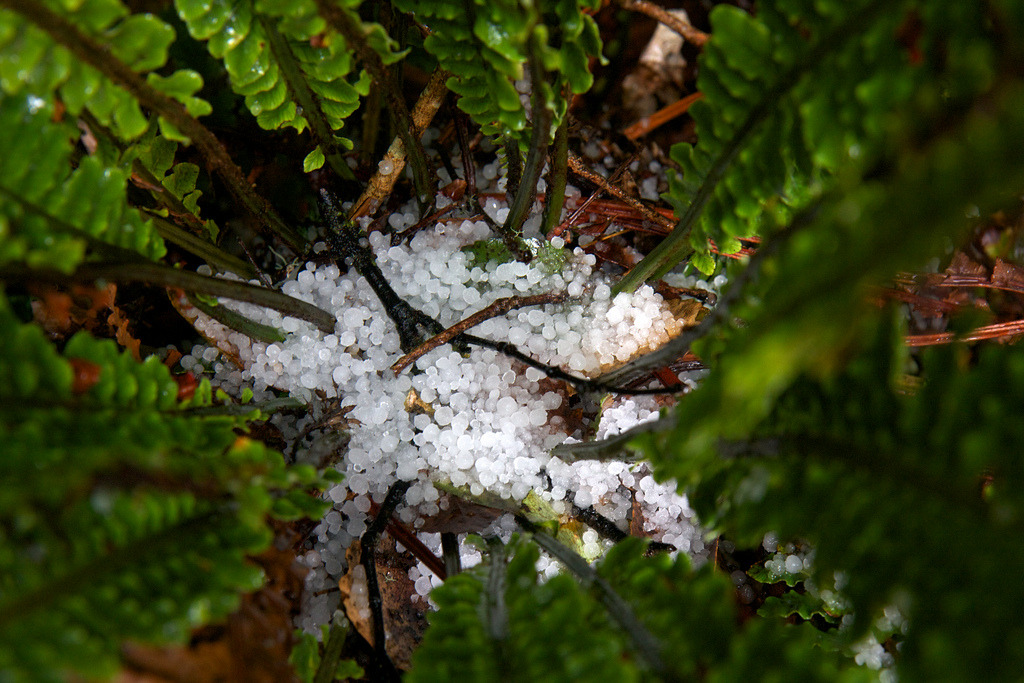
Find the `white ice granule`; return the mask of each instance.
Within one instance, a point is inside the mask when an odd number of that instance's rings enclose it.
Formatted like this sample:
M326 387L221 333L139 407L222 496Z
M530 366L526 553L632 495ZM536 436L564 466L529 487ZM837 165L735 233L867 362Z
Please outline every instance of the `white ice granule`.
M259 401L273 387L310 402L318 391L347 410L349 441L338 467L347 477L327 494L335 506L316 529L317 542L308 558L314 584L342 573L344 548L364 530L371 496L378 500L398 478L413 482L403 519L416 520L439 512L435 480L519 500L532 490L560 510L568 503L593 508L623 525L633 502L631 487L642 504L645 528L654 538L696 554L704 548L686 499L676 493L674 483L655 483L646 466L612 462L563 463L548 454L568 437L561 396L542 374L491 349L474 347L465 358L447 344L424 355L411 368L394 377L389 368L402 354L396 329L366 280L353 271L342 275L336 265L308 265L282 286L282 291L333 313L338 321L332 333L324 333L306 322L252 305L225 303L252 319L288 332L286 340L270 344L232 337L243 369L234 373L228 391L251 385ZM610 300L610 281L594 268L594 258L577 249L556 273L542 263L475 263L461 247L492 236L485 222L461 221L418 232L409 245L391 246L387 235L369 236L380 268L400 298L448 326L502 297L564 290L573 298L562 304L516 310L471 329L473 334L515 344L538 361L590 376L668 341L680 329L659 295L648 286ZM653 398L619 398L604 410L597 437L611 435L658 415ZM198 324L210 339L232 334L201 316ZM189 363L210 365L217 352L199 349ZM328 614L334 605L317 602L306 606L318 615ZM216 380L225 386L232 368L222 363ZM489 199L485 211L496 215L506 208ZM584 540L585 548L596 553L600 549L597 539ZM308 626L312 612L304 612L302 626ZM415 588L430 589L418 576ZM394 221L396 227L408 223L404 216Z

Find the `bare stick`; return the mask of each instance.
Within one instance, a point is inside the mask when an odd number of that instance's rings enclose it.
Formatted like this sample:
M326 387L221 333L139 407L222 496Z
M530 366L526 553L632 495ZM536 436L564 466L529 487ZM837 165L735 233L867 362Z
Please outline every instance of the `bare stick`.
M683 114L697 101L703 98L703 93L695 92L680 99L662 108L649 116L644 117L624 130L624 135L630 140L635 140L649 133L658 127Z
M702 47L710 37L710 35L696 28L686 19L678 13L669 12L664 8L646 0L619 0L619 4L625 9L635 11L646 15L665 25L698 47Z
M366 189L354 205L349 214L349 220L374 213L391 192L405 165L406 155L405 144L399 136L393 142ZM419 99L411 112L414 134L418 138L433 119L447 94L446 78L451 74L438 68L431 76Z
M365 570L368 596L373 619L372 625L374 641L373 645L379 666L385 667L385 671L376 673L391 674L390 678L398 679L393 665L387 654L385 640L386 636L383 618L383 601L380 593L376 565L376 543L398 505L403 499L412 482L398 481L390 487L377 515L364 533L360 540L361 562Z
M504 314L512 310L528 306L541 305L564 302L568 297L566 293L559 292L552 292L529 296L515 296L502 298L432 337L413 350L402 357L391 366L391 370L397 375L421 357L430 351L451 341L468 330L487 320Z

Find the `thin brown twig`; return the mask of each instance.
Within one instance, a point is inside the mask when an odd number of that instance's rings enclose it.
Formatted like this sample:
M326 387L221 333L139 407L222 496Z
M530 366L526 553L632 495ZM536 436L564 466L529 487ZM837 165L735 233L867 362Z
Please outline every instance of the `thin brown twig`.
M911 348L961 342L968 342L979 341L1009 337L1014 337L1024 334L1024 320L1016 320L1007 322L988 325L976 328L971 332L961 335L950 332L908 335L904 338L906 343Z
M460 206L454 202L446 207L438 210L433 213L426 216L410 227L393 237L393 244L405 242L426 226L439 220ZM466 219L459 217L460 222Z
M564 302L569 296L564 292L550 292L538 295L506 297L498 300L432 337L402 357L391 366L391 370L397 375L418 359L433 349L450 342L456 337L486 320L502 315L510 311L522 307Z
M613 185L606 179L590 170L578 156L570 152L568 156L569 167L573 172L598 186L604 191L624 202L640 213L647 219L669 231L675 227L675 223Z
M555 234L561 234L566 228L575 224L579 218L601 195L604 191L603 186L599 185L597 190L590 194L584 202L578 207L573 212L565 221L556 228ZM606 182L610 185L618 181L621 176L627 168L627 164L624 163L617 168ZM567 165L572 155L567 152ZM631 159L636 157L632 155Z
M377 171L368 184L366 189L353 206L348 216L349 220L374 213L391 192L405 166L406 156L406 149L401 137L396 137L389 148ZM439 109L447 94L446 80L450 74L438 67L432 74L411 113L415 136L420 137Z
M636 140L684 113L697 101L703 97L703 93L695 92L671 103L650 115L644 117L624 130L624 135L630 140Z
M619 0L619 5L625 9L641 13L665 25L698 47L702 47L710 37L710 35L696 28L686 19L678 13L673 13L647 0Z
M394 539L408 550L416 559L420 561L433 573L442 580L447 579L447 570L443 561L421 542L414 531L410 531L404 524L393 518L388 521L387 529ZM375 517L379 512L380 506L371 499L370 506L370 514Z
M315 0L319 13L331 27L340 33L383 91L389 113L412 166L415 189L424 201L428 201L431 188L430 181L432 171L419 135L396 79L370 44L355 14L328 0Z

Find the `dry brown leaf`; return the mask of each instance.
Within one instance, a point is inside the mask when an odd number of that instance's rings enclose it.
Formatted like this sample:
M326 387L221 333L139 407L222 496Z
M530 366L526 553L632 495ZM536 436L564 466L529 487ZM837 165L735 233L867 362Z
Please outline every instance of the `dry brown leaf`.
M992 278L992 282L995 286L1014 290L1015 291L1024 291L1024 269L1017 265L997 258L993 271Z
M396 667L407 671L413 651L420 641L427 624L425 615L426 601L412 599L417 595L414 582L409 579L408 572L418 561L407 551L398 554L393 539L385 534L378 543L375 555L375 561L387 639L385 647L388 655ZM362 568L360 543L357 539L346 551L348 570L339 582L343 605L351 623L367 642L374 644L372 616L368 614L367 605L361 600L357 600L351 595L357 568Z
M101 289L88 285L79 285L75 284L63 291L47 286L33 285L28 288L35 298L33 302L33 312L36 320L52 338L63 339L70 337L76 331L84 329L99 337L110 337L106 319L101 313L115 308L116 285L110 284Z
M141 361L140 350L141 342L130 333L129 328L129 322L123 315L119 307L114 306L107 320L110 325L115 331L115 338L119 345L130 351L133 357L137 361Z
M493 521L502 515L505 511L487 507L459 497L446 494L441 495L448 500L448 506L435 514L424 518L420 531L427 533L475 533L481 531L491 525Z

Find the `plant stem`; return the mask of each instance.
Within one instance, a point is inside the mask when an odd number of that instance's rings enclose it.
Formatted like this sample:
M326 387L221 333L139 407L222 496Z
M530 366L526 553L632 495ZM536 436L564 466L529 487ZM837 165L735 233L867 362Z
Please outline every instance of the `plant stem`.
M276 328L258 323L224 306L211 306L195 295L190 293L185 293L190 304L203 313L224 325L247 336L252 340L268 343L280 342L286 339L285 334Z
M196 416L229 416L247 415L258 409L263 417L282 410L296 410L307 411L309 407L298 399L289 396L245 404L237 403L218 405L212 405L173 411L177 414Z
M511 204L519 193L522 181L522 160L518 142L510 136L506 135L503 140L503 148L506 164L506 195L507 201Z
M497 537L491 536L486 539L490 564L481 607L489 636L501 671L507 671L510 663L508 657L509 620L505 600L507 569L507 548Z
M361 560L366 575L367 589L373 620L373 645L379 666L385 667L385 671L377 672L385 675L394 674L394 668L386 651L386 636L383 618L383 605L379 587L376 565L376 543L398 505L402 502L412 482L398 481L390 487L377 515L360 538Z
M249 279L257 276L257 271L253 266L238 258L224 251L211 242L194 235L162 217L148 214L148 218L153 221L154 227L163 239L176 245L201 258L214 269L234 273L245 279Z
M625 9L635 11L646 15L667 26L688 41L698 47L702 47L710 37L707 33L695 28L690 22L678 14L673 13L660 6L646 0L619 0L619 4Z
M628 383L655 368L668 366L691 348L693 342L709 334L720 325L726 324L730 317L730 309L743 293L746 283L756 280L765 261L779 252L794 234L810 224L817 215L821 204L820 200L799 214L784 228L778 231L757 250L749 263L731 283L727 291L714 308L697 326L686 330L653 352L639 357L612 371L599 376L596 381L608 383Z
M22 15L50 35L53 40L66 49L76 58L96 69L136 99L139 103L157 113L191 140L204 156L211 170L221 178L230 192L259 226L281 238L292 248L301 253L305 242L301 235L286 224L267 200L256 193L239 168L230 157L221 142L180 103L158 90L112 53L110 47L81 32L75 25L36 0L0 0L0 6L6 7Z
M433 190L431 181L433 173L410 113L397 82L379 54L370 45L360 24L353 14L329 0L316 0L318 12L330 26L343 36L375 81L382 89L393 124L403 144L412 169L414 186L421 201L429 201Z
M353 220L359 217L372 214L378 209L390 193L404 166L406 158L406 147L401 137L397 137L392 143L381 163L389 172L383 173L380 166L368 184L366 189L350 210L349 219ZM448 91L445 82L450 73L438 68L431 76L411 114L414 135L419 138L442 104Z
M447 577L451 577L461 572L461 558L457 534L450 532L441 532L442 557Z
M533 36L530 40L530 54L528 62L532 86L531 100L532 122L530 147L524 164L523 173L519 189L511 206L506 220L501 229L501 235L506 245L519 261L527 262L533 257L522 238L522 228L531 210L536 197L537 187L547 155L553 113L546 105L543 95L544 71L537 55L536 44L537 37Z
M674 224L670 219L663 216L613 184L624 174L631 162L626 163L619 167L610 179L606 179L588 168L582 159L575 155L570 153L567 159L568 166L574 173L596 185L603 191L625 203L639 213L647 220L668 231L674 229Z
M344 613L339 610L333 616L324 648L324 652L313 679L313 683L333 683L349 628L349 623Z
M585 460L602 461L615 460L625 462L637 462L645 457L638 453L626 453L626 447L637 435L664 432L672 428L677 421L673 414L660 419L639 424L621 433L600 440L569 444L562 444L552 449L550 454L566 463L572 463Z
M525 530L531 533L534 541L542 548L565 565L584 586L594 589L600 602L605 606L609 615L629 636L637 652L657 676L658 680L676 680L676 676L665 664L661 655L661 645L656 638L637 617L631 605L617 593L605 579L582 557L521 515L516 515L516 521Z
M315 143L324 154L327 162L340 178L354 180L355 176L345 161L335 141L332 127L324 114L317 97L310 87L301 66L296 59L286 37L282 35L270 21L261 15L256 16L267 37L272 54L279 64L282 76L292 97L302 108L302 115L309 124L311 133Z
M428 339L414 349L403 356L391 366L391 371L397 374L401 372L420 357L437 347L450 342L467 330L487 320L521 307L564 302L569 296L563 292L550 292L537 295L505 297L497 300L490 305L467 317L450 327Z
M48 269L35 269L17 265L10 265L0 268L0 281L41 281L59 284L100 280L120 282L141 282L231 299L277 310L287 315L313 323L319 329L327 333L333 333L336 321L333 315L308 303L285 295L277 291L256 286L243 282L211 277L150 262L112 263L85 263L70 274Z
M547 188L545 196L545 208L541 231L542 235L550 235L559 224L564 203L567 180L568 148L568 128L569 116L565 115L562 122L556 130L552 152L550 156Z
M469 116L455 107L451 107L453 119L459 145L466 185L465 199L467 206L471 212L479 212L480 208L476 180L476 169L470 144L468 126Z

